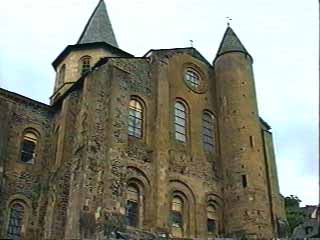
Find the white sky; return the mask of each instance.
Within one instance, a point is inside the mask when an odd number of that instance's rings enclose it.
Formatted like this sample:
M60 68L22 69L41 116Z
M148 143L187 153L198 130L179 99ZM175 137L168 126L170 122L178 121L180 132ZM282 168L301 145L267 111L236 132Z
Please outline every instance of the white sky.
M209 62L213 60L226 27L226 16L233 18L231 25L254 59L254 67L260 115L272 126L275 144L281 192L285 196L296 195L302 200L302 204L318 204L318 95L319 87L318 42L318 1L284 0L280 1L260 0L221 0L105 0L120 48L137 56L141 56L150 49L189 47L191 38L196 48L206 57ZM75 44L78 39L98 0L20 0L1 2L0 29L0 86L9 90L46 103L52 92L55 75L50 63L69 44Z

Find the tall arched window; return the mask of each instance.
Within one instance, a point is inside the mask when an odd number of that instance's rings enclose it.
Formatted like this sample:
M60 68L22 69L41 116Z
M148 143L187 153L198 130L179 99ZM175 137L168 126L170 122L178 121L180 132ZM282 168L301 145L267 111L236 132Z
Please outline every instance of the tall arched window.
M81 75L82 75L90 71L91 66L90 65L91 57L89 56L85 56L80 59L81 69Z
M134 185L132 184L128 186L127 193L126 213L127 223L130 226L134 227L138 227L139 225L139 220L140 204L141 206L139 199L139 189Z
M138 138L142 138L143 122L143 109L142 105L139 101L135 99L131 99L129 105L128 124L128 135Z
M179 101L178 100L175 104L175 136L176 140L183 142L186 142L186 108L184 104L183 104Z
M180 197L176 196L174 196L172 200L171 207L171 215L170 213L171 221L171 232L174 237L183 237L183 214L184 208L183 201Z
M59 87L64 83L65 77L66 66L64 63L59 70L58 79L58 87Z
M214 150L214 118L212 114L206 111L203 114L202 119L203 125L202 123L203 128L202 132L203 146L205 151L213 152Z
M217 228L218 230L217 223L217 217L216 208L212 205L208 205L207 210L207 230L209 235L211 235L217 233Z
M36 134L31 131L27 131L24 135L23 138L21 152L21 161L25 163L30 163L30 164L34 163L36 147L37 145L37 138Z
M10 211L9 220L7 232L7 237L10 239L18 240L21 239L21 233L23 222L25 215L25 210L24 206L20 203L15 203L11 206Z

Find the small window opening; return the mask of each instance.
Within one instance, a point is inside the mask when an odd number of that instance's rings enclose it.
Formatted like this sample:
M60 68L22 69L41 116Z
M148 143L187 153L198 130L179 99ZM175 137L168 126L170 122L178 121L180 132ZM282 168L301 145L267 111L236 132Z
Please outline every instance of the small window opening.
M183 200L179 197L174 197L172 201L171 212L171 227L172 235L175 237L183 237Z
M90 63L91 57L87 56L86 56L82 58L81 59L81 75L83 75L90 71Z
M214 206L210 205L207 208L207 230L209 235L213 234L217 232L217 227L216 212L216 208Z
M309 234L313 232L313 227L309 226L305 228L305 233L308 234Z
M246 188L247 186L247 176L246 175L242 175L242 184L243 188Z
M37 142L37 138L36 135L30 132L29 132L25 134L23 138L21 154L21 160L22 162L31 164L34 163L35 153L36 146Z
M255 141L254 136L250 136L250 143L251 147L255 147Z

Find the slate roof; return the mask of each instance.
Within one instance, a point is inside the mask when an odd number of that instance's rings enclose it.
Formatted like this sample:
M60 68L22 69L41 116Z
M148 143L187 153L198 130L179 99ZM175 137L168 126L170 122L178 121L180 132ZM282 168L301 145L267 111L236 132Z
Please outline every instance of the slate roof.
M249 55L250 57L250 55L235 33L231 27L228 27L224 35L217 53L217 57L226 53L231 52L242 52Z
M66 56L71 52L76 50L89 49L103 48L120 57L134 57L133 55L124 51L105 42L93 42L89 43L85 43L81 44L69 45L65 48L53 62L52 64L55 70L57 67Z
M106 6L103 0L100 0L98 4L93 13L89 19L77 43L77 44L81 44L97 42L105 42L113 46L118 48L118 46L112 26L108 15Z
M145 55L144 53L144 57L147 57L151 52L160 53L160 55L169 57L175 54L182 53L186 53L191 55L192 56L205 63L209 66L212 67L210 63L208 62L206 58L202 56L202 55L198 50L193 47L188 47L184 48L180 48L162 49L153 49L149 50Z
M265 130L270 130L271 128L271 127L265 120L260 117L259 116L260 123L263 124L261 125L267 129Z

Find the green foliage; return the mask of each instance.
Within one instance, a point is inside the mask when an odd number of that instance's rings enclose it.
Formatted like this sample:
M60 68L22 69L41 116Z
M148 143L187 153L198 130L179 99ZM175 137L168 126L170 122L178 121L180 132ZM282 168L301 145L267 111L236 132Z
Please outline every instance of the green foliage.
M290 229L290 233L291 235L294 229L294 228L303 222L305 217L302 211L300 210L299 205L301 201L297 196L291 195L289 197L285 197L285 208L286 212L287 220L289 224Z
M301 201L298 197L294 195L290 195L289 197L285 197L285 207L288 208L299 208L299 205Z

